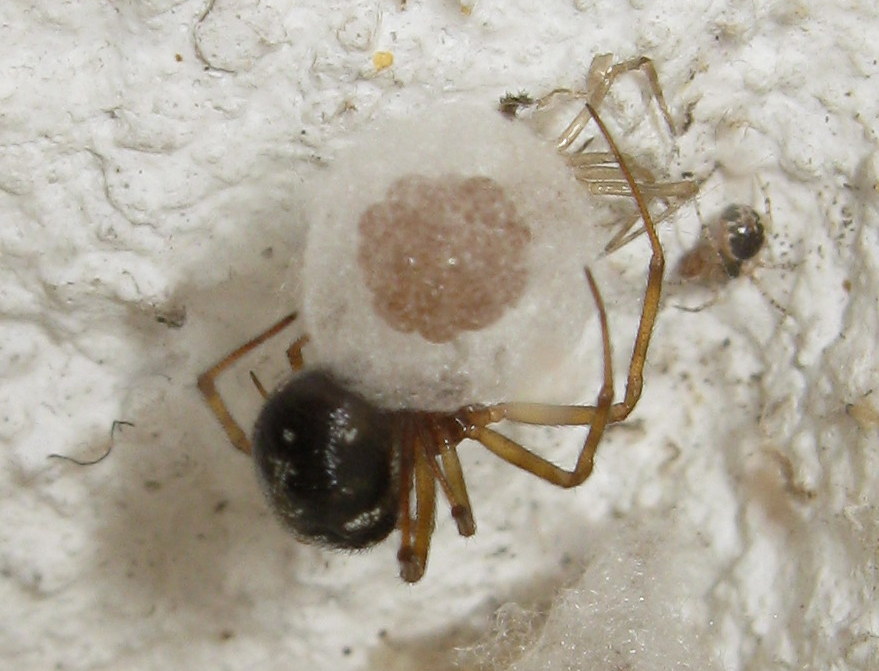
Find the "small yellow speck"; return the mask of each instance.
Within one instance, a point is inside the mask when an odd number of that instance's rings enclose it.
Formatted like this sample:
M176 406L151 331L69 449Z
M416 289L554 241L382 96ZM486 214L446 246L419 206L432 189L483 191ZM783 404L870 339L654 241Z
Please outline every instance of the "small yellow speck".
M865 431L879 426L879 410L867 399L866 395L855 402L846 404L845 409L846 413L856 421L861 429Z
M381 71L393 65L394 59L393 53L385 51L378 51L373 54L372 61L376 71Z

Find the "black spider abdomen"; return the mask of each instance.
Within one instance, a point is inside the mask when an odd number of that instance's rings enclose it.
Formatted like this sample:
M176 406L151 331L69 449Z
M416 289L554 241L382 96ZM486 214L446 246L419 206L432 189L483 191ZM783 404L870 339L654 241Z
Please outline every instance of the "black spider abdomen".
M279 517L300 539L342 549L363 548L384 539L396 526L398 511L398 481L396 456L387 420L380 411L360 396L346 389L324 371L309 371L295 376L269 396L256 422L253 441L253 456L267 497Z

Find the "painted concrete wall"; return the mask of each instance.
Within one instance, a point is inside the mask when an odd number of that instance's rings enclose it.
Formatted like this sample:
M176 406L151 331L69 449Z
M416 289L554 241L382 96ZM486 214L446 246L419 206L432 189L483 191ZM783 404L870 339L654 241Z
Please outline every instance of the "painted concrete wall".
M15 669L444 669L458 659L468 668L564 668L869 669L877 658L877 374L877 17L873 3L562 0L478 0L469 13L450 0L348 0L40 2L3 0L0 17L0 660ZM479 532L465 542L441 508L427 577L413 588L397 579L395 537L366 554L338 555L295 543L271 518L246 458L232 449L194 387L197 374L273 320L308 303L315 323L323 303L305 300L333 266L305 264L309 224L350 144L383 116L421 120L426 128L457 99L490 107L505 93L580 87L593 55L652 56L680 134L671 139L637 74L622 79L601 108L622 147L664 180L691 174L704 181L697 203L706 223L732 201L764 208L762 184L771 202L768 244L754 273L712 291L669 279L636 413L604 438L593 477L576 491L560 491L502 464L476 445L461 447ZM425 376L454 390L461 376L500 398L591 403L600 383L595 319L586 321L576 348L551 350L527 379L484 380L496 368L477 357ZM593 265L610 311L616 366L622 371L636 326L648 250L641 240ZM221 386L242 423L251 422L260 401L246 376L252 367L269 383L283 375L283 343L275 343L224 379ZM661 231L671 266L698 237L701 220L691 205ZM512 434L555 460L571 463L581 436L536 429ZM526 359L541 318L566 317L543 309L514 320L501 336ZM585 263L597 255L596 246L558 249L558 264ZM88 460L107 450L113 421L112 454L91 468L47 458L52 452ZM583 230L603 241L615 218L583 219ZM394 356L385 356L375 378L396 384ZM580 278L569 286L589 304Z

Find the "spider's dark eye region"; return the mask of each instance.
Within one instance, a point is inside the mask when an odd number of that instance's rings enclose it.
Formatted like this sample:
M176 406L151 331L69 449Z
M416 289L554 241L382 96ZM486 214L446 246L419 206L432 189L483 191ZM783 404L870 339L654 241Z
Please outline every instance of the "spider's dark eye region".
M750 207L739 205L729 205L721 215L721 219L726 222L730 251L735 258L741 261L745 261L752 258L758 253L764 242L764 227L758 213Z
M387 422L379 411L360 396L346 389L325 372L315 371L297 375L268 398L255 425L253 444L253 457L269 500L282 521L301 539L343 549L362 548L384 539L396 525L398 510L396 458Z

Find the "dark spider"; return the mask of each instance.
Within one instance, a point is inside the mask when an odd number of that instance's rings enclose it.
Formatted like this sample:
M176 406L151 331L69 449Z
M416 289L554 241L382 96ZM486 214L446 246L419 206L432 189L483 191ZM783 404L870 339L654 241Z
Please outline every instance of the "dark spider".
M473 535L476 527L456 447L466 438L477 441L503 460L553 484L566 488L580 485L592 472L594 456L606 425L624 420L634 409L641 395L643 369L659 304L664 267L663 251L639 186L594 108L588 102L585 108L599 126L639 208L652 249L641 316L630 361L624 399L615 403L609 332L603 300L589 269L585 269L586 279L598 309L603 347L603 382L594 406L509 403L485 406L469 405L452 412L381 409L346 387L328 370L301 371L269 394L252 374L253 381L266 400L249 441L215 388L216 377L245 354L282 330L297 317L291 314L217 363L198 378L198 386L234 446L253 457L266 494L279 517L300 539L339 549L361 549L382 540L396 527L402 536L398 557L401 577L408 582L419 581L425 570L434 523L437 482L449 504L460 535ZM488 427L502 420L539 425L582 425L590 428L574 468L568 472ZM286 350L292 370L300 371L306 336L297 340Z

